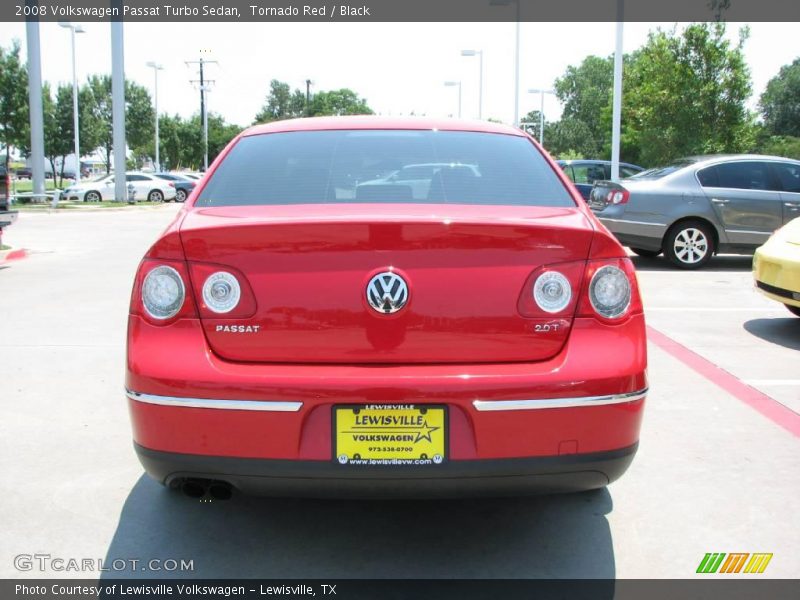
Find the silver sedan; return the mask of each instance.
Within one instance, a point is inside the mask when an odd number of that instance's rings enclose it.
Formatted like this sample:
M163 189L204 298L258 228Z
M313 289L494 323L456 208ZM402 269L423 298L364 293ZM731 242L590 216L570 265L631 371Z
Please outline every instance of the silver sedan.
M599 218L620 241L641 256L654 257L662 253L676 266L688 269L703 267L715 253L751 254L777 229L800 215L800 161L785 158L756 155L730 155L693 157L679 160L665 167L647 170L619 184L607 181L596 183L591 193L589 204Z

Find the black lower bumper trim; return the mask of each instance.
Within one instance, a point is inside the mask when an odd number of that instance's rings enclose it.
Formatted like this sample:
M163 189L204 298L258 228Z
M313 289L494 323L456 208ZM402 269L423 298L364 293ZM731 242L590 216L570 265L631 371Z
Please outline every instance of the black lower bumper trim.
M580 491L602 488L622 475L633 460L638 444L616 450L596 453L523 458L448 461L441 465L421 466L362 466L340 465L332 461L300 461L211 456L162 452L134 444L139 459L150 476L165 485L174 486L188 478L209 479L228 482L241 492L269 496L308 497L355 497L359 498L398 497L409 498L483 496L507 496Z
M774 295L792 300L800 300L800 292L796 292L767 284L760 281L756 281L756 286L764 291Z

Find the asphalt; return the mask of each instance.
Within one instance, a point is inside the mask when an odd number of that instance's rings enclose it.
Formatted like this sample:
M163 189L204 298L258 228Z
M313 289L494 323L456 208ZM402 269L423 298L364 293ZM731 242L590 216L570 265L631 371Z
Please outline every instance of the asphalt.
M604 491L534 498L421 502L288 501L236 496L229 502L201 503L166 490L144 476L132 450L127 408L122 391L125 327L131 282L141 256L178 208L168 205L154 209L101 212L26 214L4 236L5 243L30 250L25 259L0 264L0 446L2 541L0 545L0 577L172 576L209 577L560 577L691 578L706 552L769 552L775 555L762 577L795 577L800 571L800 510L800 448L796 426L800 404L800 320L753 290L749 257L719 257L703 272L672 271L662 260L636 260L651 334L649 375L651 386L638 455L627 475ZM128 566L120 572L19 571L14 565L15 555L36 553L75 559L174 559L193 560L193 570L182 573L143 571Z

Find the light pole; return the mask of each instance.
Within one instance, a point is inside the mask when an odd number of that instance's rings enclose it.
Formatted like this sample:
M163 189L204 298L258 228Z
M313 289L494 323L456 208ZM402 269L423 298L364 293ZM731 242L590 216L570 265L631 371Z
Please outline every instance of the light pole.
M447 87L451 87L458 86L458 118L461 118L462 114L462 84L460 80L458 81L447 81L443 83Z
M515 50L515 73L514 96L514 126L519 126L519 92L520 70L520 0L489 0L490 6L508 6L512 4L516 6Z
M483 50L462 50L461 55L468 57L475 56L479 56L479 114L478 116L479 120L482 119L482 107L483 85Z
M155 171L160 171L161 169L160 165L159 146L159 125L158 102L158 71L163 70L163 66L153 61L148 61L146 65L154 70L154 96L155 118Z
M204 174L208 169L208 97L207 95L210 91L210 85L206 84L200 87L204 98L204 103L205 109L202 116L203 137L204 153Z
M614 59L613 97L612 108L612 153L611 177L612 181L619 182L620 143L621 131L622 88L623 68L623 44L624 0L617 0L616 45Z
M78 88L76 68L76 52L75 35L79 33L85 33L85 31L80 25L76 25L69 22L60 22L59 25L64 28L70 29L71 33L72 74L73 78L73 115L74 137L74 152L76 161L75 176L75 183L79 183L81 179L81 165L80 156L79 133Z
M544 145L544 127L545 123L544 114L544 95L549 94L554 95L555 91L551 89L529 89L528 92L531 93L540 93L540 130L539 141L542 146Z

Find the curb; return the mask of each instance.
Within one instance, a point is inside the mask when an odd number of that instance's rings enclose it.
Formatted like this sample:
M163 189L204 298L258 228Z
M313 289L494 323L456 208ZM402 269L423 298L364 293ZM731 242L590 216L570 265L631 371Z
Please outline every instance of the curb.
M0 264L11 261L25 258L29 255L27 249L22 248L20 249L15 249L4 251L0 251Z

